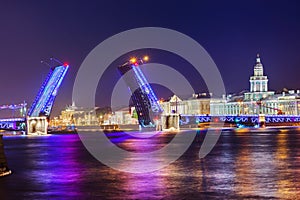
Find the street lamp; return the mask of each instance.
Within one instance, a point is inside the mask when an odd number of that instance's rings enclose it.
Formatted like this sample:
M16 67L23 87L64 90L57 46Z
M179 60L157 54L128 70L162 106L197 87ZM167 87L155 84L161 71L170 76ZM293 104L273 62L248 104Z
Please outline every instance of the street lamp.
M147 62L149 59L149 57L147 55L143 57L143 60Z

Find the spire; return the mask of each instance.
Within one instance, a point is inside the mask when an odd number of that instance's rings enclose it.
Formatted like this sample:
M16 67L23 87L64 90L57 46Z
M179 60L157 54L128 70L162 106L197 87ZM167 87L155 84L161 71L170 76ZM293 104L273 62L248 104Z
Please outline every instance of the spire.
M256 63L259 64L257 63L261 63L260 58L260 56L258 52L257 54Z
M251 76L249 81L250 83L250 93L251 93L249 97L246 98L250 100L252 99L256 100L259 99L264 96L267 96L272 93L268 93L268 80L267 76L264 76L264 72L263 65L261 62L260 56L261 55L257 54L256 59L256 63L254 67L254 72L253 76ZM253 94L256 92L258 94Z
M260 56L261 55L257 54L256 61L256 63L254 67L254 76L263 76L263 66L261 62Z

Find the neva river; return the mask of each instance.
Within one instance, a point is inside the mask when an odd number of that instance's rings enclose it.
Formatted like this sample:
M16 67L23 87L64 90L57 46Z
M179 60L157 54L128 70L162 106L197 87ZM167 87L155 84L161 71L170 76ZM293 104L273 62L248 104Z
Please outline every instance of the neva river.
M247 198L254 199L295 199L300 198L300 131L292 131L283 130L266 133L256 132L223 132L217 144L210 154L201 161L198 157L199 148L206 133L199 132L190 148L174 163L156 172L143 174L131 174L114 170L102 164L89 154L76 134L65 134L36 137L14 136L4 137L5 150L9 166L14 174L0 179L0 199L104 199L243 199ZM150 142L143 145L136 145L140 148L154 149L159 148L172 139L174 135L165 133ZM113 133L114 139L119 138L119 146L128 147L133 151L139 151L134 147L140 140L128 137L121 133ZM189 134L185 132L179 134Z

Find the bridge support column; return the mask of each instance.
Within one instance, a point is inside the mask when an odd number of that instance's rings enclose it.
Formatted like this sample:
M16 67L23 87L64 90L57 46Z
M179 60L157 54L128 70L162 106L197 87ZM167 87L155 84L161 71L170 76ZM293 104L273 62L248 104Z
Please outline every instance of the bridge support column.
M179 114L165 114L167 115L162 115L161 117L162 125L162 129L163 131L176 130L176 131L180 130L179 123Z
M27 134L30 135L45 135L47 134L48 124L47 118L43 116L44 117L27 117Z
M260 114L259 117L259 127L261 128L265 128L266 124L265 119L265 115L264 114Z

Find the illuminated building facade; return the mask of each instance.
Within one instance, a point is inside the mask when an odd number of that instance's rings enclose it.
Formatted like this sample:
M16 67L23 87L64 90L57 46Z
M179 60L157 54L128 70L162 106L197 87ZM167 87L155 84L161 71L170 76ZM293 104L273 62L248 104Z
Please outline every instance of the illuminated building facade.
M267 76L264 75L264 71L263 66L260 58L258 53L256 60L256 64L254 67L254 72L253 76L251 76L249 81L250 83L250 92L245 93L244 96L244 101L257 101L272 95L274 95L274 92L272 91L268 91L268 80Z
M282 114L287 115L300 115L300 93L295 93L291 89L287 94L283 93L270 96L266 99L259 101L232 101L224 99L213 99L211 102L211 115L246 115L257 114L280 115Z
M283 92L280 94L274 94L274 91L268 91L268 80L267 76L264 76L263 66L260 58L258 54L256 60L256 64L254 67L254 74L250 78L250 92L247 92L242 95L238 96L233 96L229 95L220 99L212 99L210 105L210 111L211 115L248 115L257 114L280 115L300 115L300 92L298 89L296 92L293 90Z
M81 108L76 106L73 101L72 105L66 107L61 113L59 117L55 117L50 121L50 125L54 127L63 126L61 127L80 126L91 126L108 125L119 124L117 125L132 124L138 124L138 119L134 118L132 113L135 109L134 107L128 108L128 107L112 112L111 111L103 113L98 112L99 107L91 108Z
M225 95L221 98L210 98L213 94L193 94L194 97L184 100L175 95L168 101L161 103L165 114L172 113L176 113L184 115L208 115L206 114L215 115L255 115L259 114L276 115L300 115L300 91L287 90L279 94L275 94L274 91L268 91L268 78L264 74L263 66L261 62L261 58L257 55L253 76L250 77L250 91L237 95Z
M135 109L135 107L131 107L130 109L127 107L125 107L125 108L114 111L110 119L111 124L125 125L132 124L138 124L138 120L134 117Z
M202 94L193 94L192 98L186 99L188 100L183 100L174 94L169 101L163 102L162 101L161 105L164 111L163 114L175 113L179 114L190 115L203 115L210 114L210 101L209 94L204 93Z
M100 116L98 117L96 113L97 106L96 108L80 108L76 106L74 102L73 102L71 106L67 106L64 110L62 110L60 115L55 124L55 118L54 120L52 124L52 125L61 126L73 126L71 125L80 126L96 126L100 124Z

